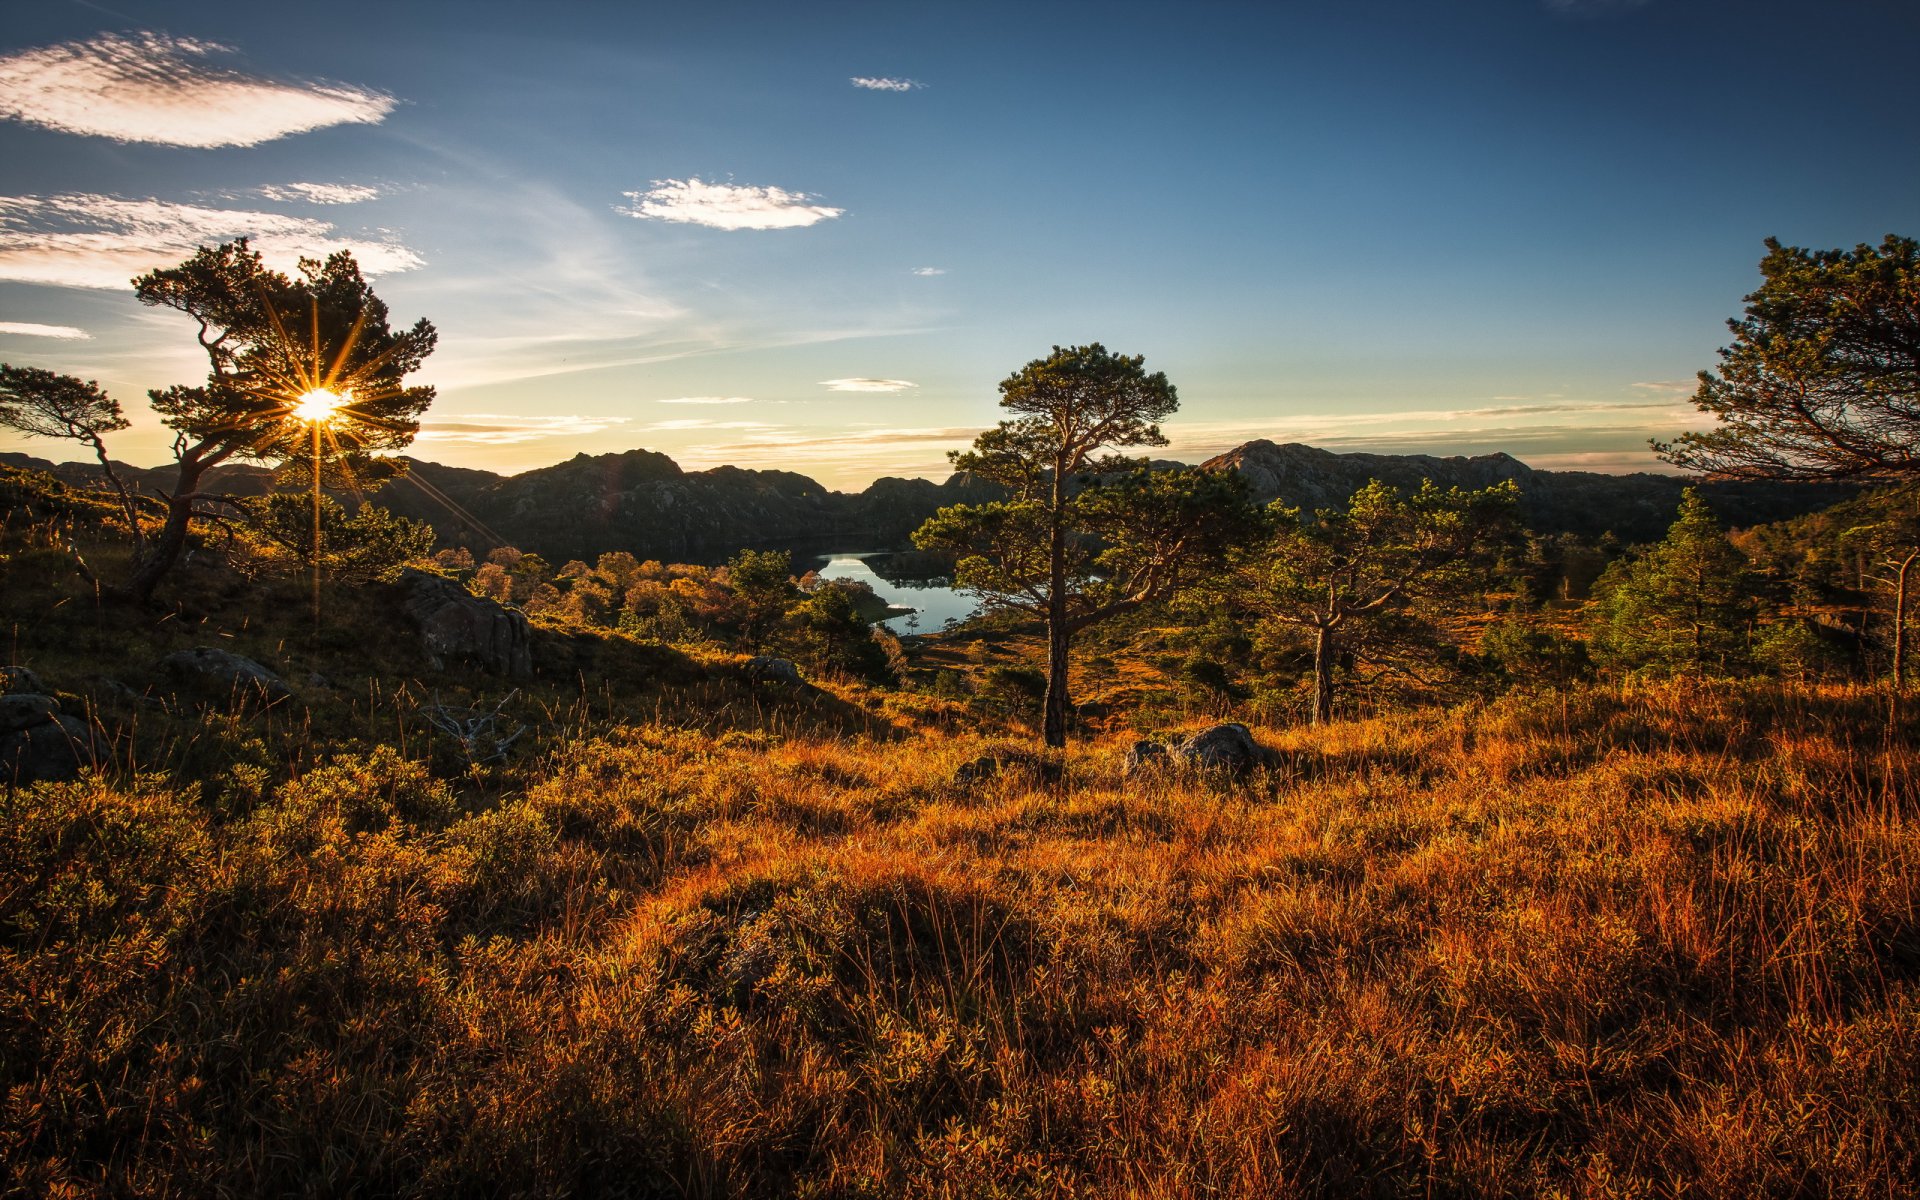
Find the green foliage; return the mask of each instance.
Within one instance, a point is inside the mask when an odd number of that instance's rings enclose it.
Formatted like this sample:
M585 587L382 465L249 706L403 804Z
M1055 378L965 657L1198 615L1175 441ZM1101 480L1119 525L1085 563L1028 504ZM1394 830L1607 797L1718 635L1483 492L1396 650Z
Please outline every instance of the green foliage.
M1069 644L1077 631L1149 603L1166 601L1220 565L1229 549L1255 526L1243 479L1190 469L1156 472L1145 463L1102 452L1167 443L1156 424L1178 408L1175 390L1162 373L1146 374L1141 357L1115 356L1098 344L1061 349L1030 363L1001 383L1002 407L1018 415L976 437L972 450L951 455L955 466L1005 488L1006 500L944 508L914 533L915 546L956 556L956 584L975 590L987 604L1030 613L1045 620L1049 642L1044 737L1049 745L1063 745L1071 706L1067 680Z
M1262 544L1242 551L1221 587L1221 601L1261 622L1260 633L1268 644L1304 636L1312 640L1315 689L1313 712L1316 723L1332 718L1336 670L1350 674L1362 665L1407 669L1436 650L1435 621L1452 607L1476 598L1519 495L1511 482L1472 492L1440 489L1429 480L1407 497L1376 479L1357 491L1344 509L1319 511L1310 520L1294 509L1275 506L1271 536Z
M1480 646L1480 658L1506 686L1534 689L1542 687L1566 688L1590 673L1590 661L1585 643L1541 622L1537 618L1507 617L1493 623L1483 633Z
M772 550L761 551L743 550L726 565L726 581L739 607L739 622L743 644L751 651L757 652L763 648L771 631L784 615L797 592L791 577L791 556L789 552Z
M431 554L436 534L430 525L401 517L367 503L350 516L340 504L323 495L320 502L320 568L326 577L347 583L362 583L391 577L404 565L426 559ZM311 568L313 562L314 512L311 497L287 493L275 493L239 502L246 519L237 534L233 557L237 568L249 576L291 576Z
M815 670L881 683L896 682L895 669L885 646L876 638L874 628L861 612L860 593L872 596L871 589L855 581L826 581L784 614L789 638L795 643L800 660Z
M1718 428L1655 447L1667 460L1683 468L1725 476L1772 479L1908 477L1920 472L1920 273L1920 242L1889 235L1878 249L1861 243L1852 250L1805 251L1768 238L1761 287L1746 297L1745 319L1728 322L1736 342L1721 351L1719 373L1703 371L1693 404L1719 421Z
M1592 612L1592 646L1596 659L1610 668L1696 676L1737 671L1746 661L1750 629L1757 611L1756 586L1744 555L1730 543L1709 507L1692 488L1687 490L1666 539L1639 556L1614 563L1600 579Z

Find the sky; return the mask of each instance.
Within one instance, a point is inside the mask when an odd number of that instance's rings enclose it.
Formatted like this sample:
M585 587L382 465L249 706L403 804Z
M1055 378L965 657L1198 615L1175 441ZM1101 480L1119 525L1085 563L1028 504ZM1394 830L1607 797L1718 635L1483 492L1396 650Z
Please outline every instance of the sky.
M0 359L98 379L136 418L111 449L142 466L166 461L171 437L143 403L147 389L198 381L205 369L187 317L135 303L130 278L244 234L278 266L349 247L400 324L431 319L440 345L415 380L439 388L411 453L433 461L511 472L641 446L688 466L780 467L854 489L881 475L945 477L947 455L999 419L997 383L1053 346L1100 342L1166 373L1181 396L1163 456L1196 461L1255 438L1388 453L1510 453L1540 468L1659 470L1646 442L1705 425L1686 400L1757 280L1764 238L1825 249L1920 233L1920 7L1903 0L1273 0L1257 3L578 3L43 3L13 7L0 34ZM75 448L0 432L0 448L67 459Z

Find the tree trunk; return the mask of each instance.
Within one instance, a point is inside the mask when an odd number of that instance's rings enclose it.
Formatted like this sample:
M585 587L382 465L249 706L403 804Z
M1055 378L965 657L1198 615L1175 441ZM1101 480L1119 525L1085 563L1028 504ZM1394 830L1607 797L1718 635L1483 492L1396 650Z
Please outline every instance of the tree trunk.
M195 499L202 478L211 464L192 459L180 461L174 492L167 502L167 515L161 530L146 546L136 562L125 588L127 595L138 604L149 604L159 582L176 564L185 547Z
M1057 514L1050 532L1049 590L1047 620L1048 656L1047 684L1044 702L1044 740L1046 745L1057 748L1065 747L1070 709L1068 670L1069 628L1065 576L1066 532Z
M1905 688L1906 662L1906 643L1910 590L1914 564L1920 559L1920 548L1905 555L1899 565L1896 580L1895 608L1893 620L1893 652L1890 706L1890 721L1898 722Z
M1315 632L1313 709L1312 722L1316 727L1327 724L1332 720L1333 706L1333 673L1335 652L1333 628L1329 625L1320 625Z

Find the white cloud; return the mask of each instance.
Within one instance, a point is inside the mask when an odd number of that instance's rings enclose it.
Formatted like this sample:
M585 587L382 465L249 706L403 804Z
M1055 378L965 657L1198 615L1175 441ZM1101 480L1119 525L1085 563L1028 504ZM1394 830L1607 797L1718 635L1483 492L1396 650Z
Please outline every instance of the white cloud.
M735 421L723 421L695 418L684 418L656 422L644 427L650 431L727 430L746 430L759 431L780 429L782 426L764 422L739 420Z
M889 92L905 92L915 90L926 86L913 79L898 77L851 77L850 82L857 88Z
M631 418L579 415L522 416L503 414L474 413L454 415L451 419L426 417L414 441L487 445L511 445L553 438L597 434L628 422Z
M90 340L93 336L85 330L74 326L54 325L20 322L0 322L0 334L6 334L66 340Z
M703 225L724 230L758 230L805 227L843 215L844 209L807 203L819 197L772 187L709 183L696 177L684 180L654 180L649 190L622 193L634 203L629 207L616 207L616 211L638 218Z
M691 396L689 397L666 398L655 401L664 404L691 405L728 405L752 402L752 398L733 396Z
M340 124L380 122L397 105L393 96L340 83L280 82L213 65L208 60L231 49L212 42L141 33L113 35L24 51L0 59L0 116L70 133L186 147L252 146L296 133Z
M919 386L915 383L902 380L871 378L845 378L819 381L821 385L835 391L859 393L895 393Z
M197 248L246 236L272 267L290 270L300 257L324 257L338 250L350 250L369 276L412 270L425 264L415 253L397 242L336 237L333 226L323 221L274 213L206 208L151 199L133 200L94 194L66 194L49 197L0 197L0 279L80 288L125 289L132 277L156 268L170 266L190 256Z
M946 269L927 266L912 269L911 274L921 277L929 277L940 276L946 274Z
M380 195L379 189L367 185L296 182L282 185L267 185L256 190L256 194L265 199L286 202L301 202L320 205L335 205L356 203L374 199Z

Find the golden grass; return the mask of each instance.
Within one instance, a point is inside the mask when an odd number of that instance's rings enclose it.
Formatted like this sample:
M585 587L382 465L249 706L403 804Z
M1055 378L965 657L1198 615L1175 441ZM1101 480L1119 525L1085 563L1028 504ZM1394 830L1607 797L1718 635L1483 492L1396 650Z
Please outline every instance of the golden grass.
M13 1189L43 1195L369 1194L926 1196L1898 1196L1920 1175L1920 811L1910 750L1882 746L1867 693L1676 685L1506 701L1480 710L1262 733L1288 764L1246 781L1124 776L1118 742L1068 752L1059 780L1016 769L972 785L950 779L985 743L970 737L835 738L762 726L722 736L656 722L592 727L496 788L457 790L396 750L346 755L207 800L151 777L44 786L0 799L0 1149Z

